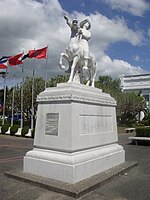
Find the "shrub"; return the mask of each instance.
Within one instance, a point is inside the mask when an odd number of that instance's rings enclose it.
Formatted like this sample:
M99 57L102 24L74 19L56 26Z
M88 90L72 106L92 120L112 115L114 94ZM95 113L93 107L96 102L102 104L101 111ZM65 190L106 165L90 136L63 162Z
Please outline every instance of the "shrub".
M31 132L31 138L34 138L35 133L35 129L34 128Z
M3 120L1 117L0 122L0 126L2 126ZM6 123L9 123L6 118L4 121L4 125Z
M142 123L136 123L134 127L137 128L144 128L146 126Z
M7 132L10 126L10 125L11 124L7 123L3 125L2 125L1 129L1 133L4 134Z
M15 133L17 133L19 126L20 125L14 124L10 129L10 135L15 135Z
M136 128L136 137L150 137L150 127L139 127L141 128Z
M25 126L24 126L21 131L21 134L23 138L28 132L29 130L29 127Z
M2 119L0 119L0 126L2 126Z
M142 122L145 126L149 126L150 124L150 119L145 119L147 120L143 120Z
M142 121L142 122L145 126L149 126L150 124L150 113L149 113L145 115Z

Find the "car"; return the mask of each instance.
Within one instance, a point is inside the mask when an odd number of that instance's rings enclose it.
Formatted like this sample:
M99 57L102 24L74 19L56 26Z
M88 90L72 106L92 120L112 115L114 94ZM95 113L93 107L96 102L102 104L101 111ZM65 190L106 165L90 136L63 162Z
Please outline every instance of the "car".
M13 121L21 121L21 114L19 113L20 114L16 114L18 113L14 114L13 119ZM11 122L12 116L13 115L9 115L8 120L10 120Z

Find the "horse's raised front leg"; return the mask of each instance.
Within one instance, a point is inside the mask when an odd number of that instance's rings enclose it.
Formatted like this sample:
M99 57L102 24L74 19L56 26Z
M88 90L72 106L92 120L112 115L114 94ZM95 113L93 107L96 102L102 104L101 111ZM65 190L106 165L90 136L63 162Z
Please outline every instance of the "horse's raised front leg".
M77 56L75 57L74 57L71 68L71 71L70 76L68 82L73 82L74 75L75 69L76 66L79 59L78 60L78 56Z

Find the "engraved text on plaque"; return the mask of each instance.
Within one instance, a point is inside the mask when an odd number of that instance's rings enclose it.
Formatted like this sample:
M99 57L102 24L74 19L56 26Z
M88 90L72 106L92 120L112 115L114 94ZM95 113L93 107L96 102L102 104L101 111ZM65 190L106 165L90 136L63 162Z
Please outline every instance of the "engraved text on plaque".
M47 113L46 115L46 119L45 134L48 135L56 135L57 137L58 133L58 128L59 118L59 114L57 113Z

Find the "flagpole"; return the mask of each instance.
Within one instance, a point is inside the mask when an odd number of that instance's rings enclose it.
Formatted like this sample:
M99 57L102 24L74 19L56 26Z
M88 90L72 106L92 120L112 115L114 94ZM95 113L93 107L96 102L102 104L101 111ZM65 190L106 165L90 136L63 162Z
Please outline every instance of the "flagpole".
M3 116L2 125L4 125L5 121L5 110L6 96L6 79L7 73L7 69L6 67L6 72L3 77L4 79L4 96L3 109Z
M34 126L34 74L35 64L36 66L35 57L34 59L34 63L33 70L32 83L32 98L31 102L32 100L31 105L31 130L33 130ZM35 48L34 49L35 51Z
M31 111L32 109L31 113L32 111L31 118L31 130L33 130L34 126L34 70L33 68L33 72L32 85L32 106Z
M46 58L45 71L45 90L47 86L47 70L48 58L48 45L47 47L47 54Z
M12 108L11 121L11 126L13 126L14 116L14 102L15 88L15 73L14 76L14 85L12 99Z
M20 128L23 128L23 91L24 77L24 63L22 66L22 80L21 93L21 117Z
M28 57L31 58L36 58L39 59L46 58L47 47L44 48L36 50L34 49L35 50L30 50L28 53ZM31 128L33 131L34 125L34 113L35 115L34 110L34 70L33 68L33 72L32 85L32 98L31 113ZM34 60L34 69L36 64L35 62L35 59Z

